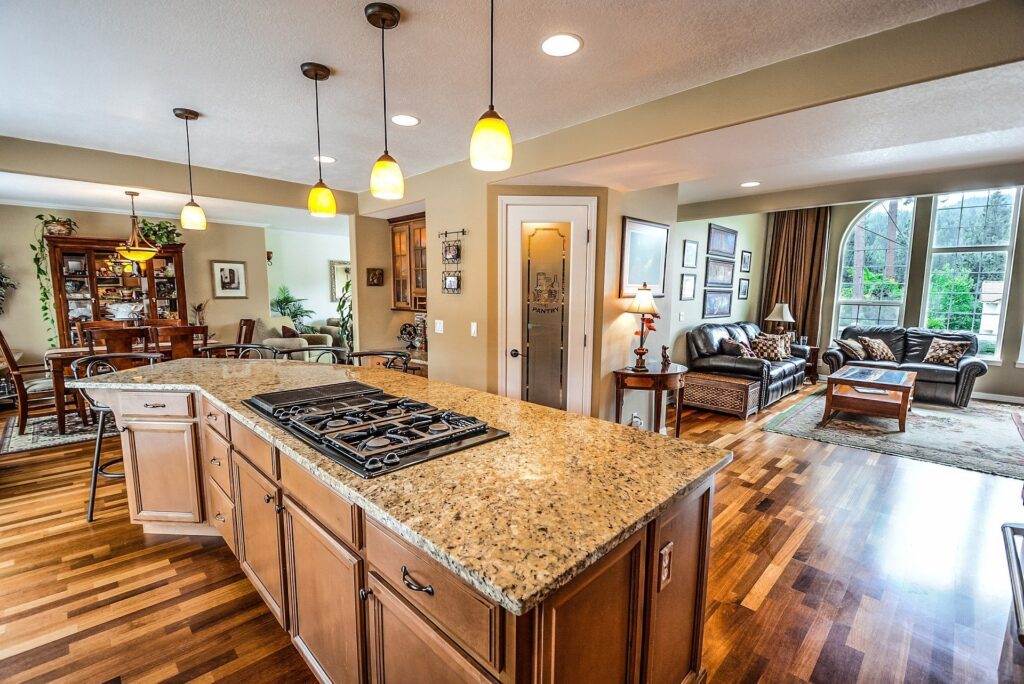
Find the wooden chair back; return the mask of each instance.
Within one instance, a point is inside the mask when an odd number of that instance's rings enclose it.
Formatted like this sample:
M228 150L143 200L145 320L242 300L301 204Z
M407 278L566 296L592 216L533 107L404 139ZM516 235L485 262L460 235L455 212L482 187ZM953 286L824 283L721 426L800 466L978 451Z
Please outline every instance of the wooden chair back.
M251 344L256 321L253 319L244 318L239 320L238 330L236 338L236 344Z
M20 376L18 363L12 350L6 340L1 330L0 333L0 356L5 364L14 382Z
M101 345L105 348L104 353L112 354L131 353L135 351L148 352L152 336L151 329L146 327L125 327L119 328L99 327L85 330L86 341L90 354L96 354L96 347ZM141 348L137 348L136 344L141 344Z
M195 336L201 336L201 347L206 347L208 343L208 327L204 325L200 326L178 325L176 326L161 326L150 329L155 333L158 351L163 351L170 359L191 358L195 356ZM162 349L161 345L166 343L170 349Z
M101 320L97 321L76 321L75 326L77 333L78 346L86 345L86 331L97 329L108 329L129 327L130 325L134 326L134 322L125 320L121 321L107 320Z

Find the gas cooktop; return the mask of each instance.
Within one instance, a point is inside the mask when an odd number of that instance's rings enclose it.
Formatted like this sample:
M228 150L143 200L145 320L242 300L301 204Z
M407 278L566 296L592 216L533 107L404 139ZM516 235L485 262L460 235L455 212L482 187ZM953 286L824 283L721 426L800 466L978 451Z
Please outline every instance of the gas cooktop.
M242 402L270 419L280 427L361 477L372 478L447 454L508 436L506 432L491 427L479 419L404 397L393 396L369 385L353 381L323 386L259 394Z

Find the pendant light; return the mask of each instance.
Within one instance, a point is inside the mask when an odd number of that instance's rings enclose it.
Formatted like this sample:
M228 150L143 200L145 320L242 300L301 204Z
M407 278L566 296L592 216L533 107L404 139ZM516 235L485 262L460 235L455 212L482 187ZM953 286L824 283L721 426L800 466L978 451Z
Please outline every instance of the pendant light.
M174 108L173 113L178 118L184 120L185 124L190 200L181 210L180 219L182 228L188 230L207 230L207 221L204 211L194 200L188 122L199 118L199 113L193 110L185 108Z
M372 169L370 179L370 194L376 198L388 200L395 200L404 198L404 178L397 162L389 153L388 148L387 128L386 69L384 42L385 31L396 27L400 20L400 13L398 9L386 3L370 3L364 9L365 16L371 25L381 30L382 83L384 124L384 154L379 157Z
M312 80L314 84L316 118L317 146L318 182L311 187L308 197L307 204L310 215L315 217L330 218L336 216L337 210L336 201L332 191L322 180L322 162L319 117L318 82L327 80L331 74L329 68L319 63L308 62L302 64L300 68L304 76Z
M131 198L131 233L128 240L115 248L116 252L124 258L134 262L141 263L148 261L154 257L159 250L143 236L139 229L139 222L135 211L134 198L140 195L135 191L126 191L125 194Z
M470 158L471 166L478 170L491 172L507 170L511 165L513 151L511 134L508 125L494 109L494 0L490 1L490 102L488 110L480 117L473 131L470 146Z

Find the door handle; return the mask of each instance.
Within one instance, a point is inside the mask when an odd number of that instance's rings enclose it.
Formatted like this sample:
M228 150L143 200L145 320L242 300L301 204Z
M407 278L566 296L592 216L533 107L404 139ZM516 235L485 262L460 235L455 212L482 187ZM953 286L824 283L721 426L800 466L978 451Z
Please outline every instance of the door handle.
M422 585L416 582L411 577L406 566L401 566L402 580L403 584L409 589L413 591L425 593L433 597L434 591L432 585Z
M275 496L269 494L265 494L263 498L265 503L269 503L275 500Z
M167 404L161 403L143 403L144 408L156 409L157 408L165 408Z
M509 353L511 357L516 358L522 356L523 358L527 358L527 354L519 351L518 349L512 349Z

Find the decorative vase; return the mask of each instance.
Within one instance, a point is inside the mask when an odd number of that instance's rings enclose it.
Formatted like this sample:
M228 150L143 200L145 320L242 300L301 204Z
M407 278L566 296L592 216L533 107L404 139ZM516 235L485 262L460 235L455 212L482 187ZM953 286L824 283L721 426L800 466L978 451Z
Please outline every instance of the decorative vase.
M648 350L642 346L635 349L634 351L637 357L636 362L632 369L634 371L641 372L645 372L648 370L646 366L645 355L647 354Z

